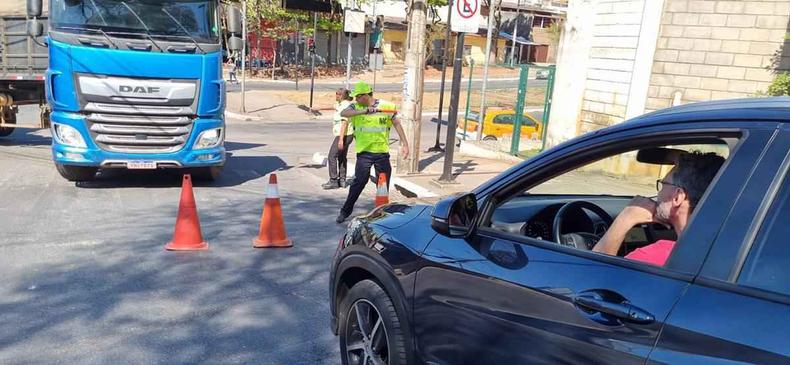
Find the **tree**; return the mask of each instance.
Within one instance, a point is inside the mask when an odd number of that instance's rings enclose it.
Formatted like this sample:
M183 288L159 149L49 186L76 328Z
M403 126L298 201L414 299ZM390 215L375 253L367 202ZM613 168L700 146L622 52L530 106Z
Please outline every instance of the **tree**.
M260 39L265 37L273 39L277 42L284 40L298 31L308 37L314 37L312 23L312 14L308 11L289 9L282 8L281 0L247 0L247 11L246 18L248 26L248 32L253 33ZM330 32L329 45L333 33L342 30L342 14L335 13L333 8L331 13L319 13L317 23L317 30ZM280 49L276 44L274 50L276 59L284 59ZM281 62L281 67L286 63Z

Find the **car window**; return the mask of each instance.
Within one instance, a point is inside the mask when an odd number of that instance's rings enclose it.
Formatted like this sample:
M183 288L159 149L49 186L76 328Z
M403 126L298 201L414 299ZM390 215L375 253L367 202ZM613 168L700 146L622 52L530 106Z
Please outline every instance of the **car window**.
M573 169L530 187L506 199L494 208L486 224L493 230L529 237L570 247L615 256L632 258L643 253L641 249L663 251L663 253L648 252L644 262L663 267L679 237L678 232L683 232L692 212L704 204L702 198L730 154L726 140L713 140L709 143L680 145L670 144L654 144L581 164ZM613 221L631 204L638 200L643 200L650 218L627 225L614 247L604 242L605 250L598 244L613 225ZM673 186L680 188L686 195L684 213L674 213L671 202L673 194L680 194ZM684 173L680 178L672 172L680 156L684 156ZM630 216L624 216L627 222L631 222ZM649 261L659 256L661 261Z
M493 121L495 124L512 125L515 123L515 114L500 114L495 117ZM525 114L522 119L522 126L531 126L529 127L535 126L535 122L531 119Z
M514 114L499 114L501 115L497 115L494 119L494 123L497 124L501 124L512 125L514 122Z
M630 196L639 195L649 197L655 196L657 192L656 180L663 179L672 167L671 165L662 165L644 162L639 162L636 158L638 151L632 151L615 155L590 163L586 164L531 188L525 192L529 194L595 195ZM663 148L681 150L689 152L696 151L704 153L714 153L726 159L729 155L729 150L726 144L695 144L693 145L670 145L660 146Z
M737 281L739 285L752 287L787 295L790 295L790 246L787 242L790 235L790 226L787 219L790 215L790 179L785 175L783 183L762 224L751 248Z

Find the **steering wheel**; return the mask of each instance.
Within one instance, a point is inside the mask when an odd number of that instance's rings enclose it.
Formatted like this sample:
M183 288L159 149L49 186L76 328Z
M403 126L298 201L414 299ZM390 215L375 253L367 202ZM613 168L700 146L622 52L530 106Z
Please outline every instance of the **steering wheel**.
M559 244L580 249L591 250L601 237L597 236L594 232L576 232L562 235L562 226L567 212L583 208L593 212L609 227L612 225L613 220L609 214L600 207L590 202L578 200L569 202L563 205L556 214L552 225L554 241Z

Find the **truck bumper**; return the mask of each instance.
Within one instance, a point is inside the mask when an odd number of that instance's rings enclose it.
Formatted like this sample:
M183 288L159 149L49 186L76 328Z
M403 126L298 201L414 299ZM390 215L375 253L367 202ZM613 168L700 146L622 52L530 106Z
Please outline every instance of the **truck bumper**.
M127 168L127 162L136 161L156 162L158 168L181 168L219 166L224 165L226 158L224 144L224 129L221 143L215 147L196 150L192 148L201 132L206 130L225 127L223 119L198 118L194 120L192 130L188 140L181 150L171 153L122 153L106 151L99 148L90 136L86 122L81 114L61 112L53 112L51 116L53 141L52 147L53 159L56 164L83 166L90 166L106 168ZM61 144L55 134L54 128L56 124L68 125L76 129L81 135L86 144L86 148L74 147Z

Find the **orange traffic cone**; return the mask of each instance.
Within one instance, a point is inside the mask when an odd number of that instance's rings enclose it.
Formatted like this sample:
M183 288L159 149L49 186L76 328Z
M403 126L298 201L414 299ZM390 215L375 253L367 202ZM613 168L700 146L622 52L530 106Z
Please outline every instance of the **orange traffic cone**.
M184 174L182 182L182 188L177 218L173 239L165 246L165 250L191 251L190 250L208 250L208 243L203 240L200 225L199 218L195 202L190 174Z
M384 173L380 173L377 186L377 193L375 199L375 206L378 207L389 203L388 191L387 178Z
M282 215L277 182L276 174L271 174L267 194L264 205L260 226L259 236L253 240L253 247L258 248L283 248L292 246L292 241L286 236L284 221Z

